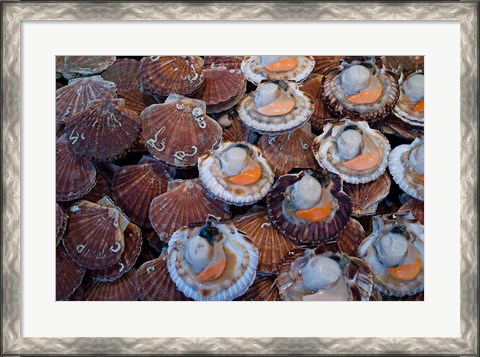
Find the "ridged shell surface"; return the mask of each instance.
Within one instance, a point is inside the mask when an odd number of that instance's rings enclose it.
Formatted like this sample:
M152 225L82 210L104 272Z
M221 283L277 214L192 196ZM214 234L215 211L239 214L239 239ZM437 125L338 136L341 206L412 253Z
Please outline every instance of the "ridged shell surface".
M357 216L370 215L375 214L378 204L382 200L390 193L391 181L389 174L386 172L375 180L364 184L344 184L344 190L349 196L352 202L352 215Z
M246 141L253 144L257 141L259 135L247 127L239 120L238 115L235 109L231 109L218 118L217 121L223 128L222 139L224 141L236 142L241 141Z
M333 116L328 110L324 103L321 95L322 89L321 82L324 75L311 75L306 81L301 84L300 90L309 95L312 100L313 104L314 110L309 120L312 126L316 130L322 130L325 120L325 119L329 119L333 117Z
M103 282L95 280L91 280L86 284L83 296L83 300L88 301L133 301L137 300L137 295L134 283L134 272L130 271L118 279L112 282Z
M225 67L228 69L240 69L243 60L243 56L203 56L204 62L203 68Z
M267 276L257 275L253 283L250 287L245 294L244 294L235 300L240 301L281 301L281 300L276 283L276 275L269 275Z
M61 70L65 78L70 79L79 76L89 76L94 74L98 74L102 72L112 65L116 60L116 56L64 56L64 64L62 70Z
M63 210L57 202L56 205L56 244L58 245L61 240L66 229L67 221L67 216Z
M78 287L81 283L86 270L82 267L75 263L67 253L63 245L59 244L56 249L56 300L66 300Z
M357 256L357 251L358 247L365 238L366 236L365 232L361 224L356 220L351 218L345 228L338 236L335 240L338 244L341 251L349 256Z
M424 111L416 111L414 108L417 103L412 102L405 93L403 88L403 84L407 81L409 77L418 74L423 74L423 70L422 72L415 72L405 76L404 78L402 75L402 79L400 83L400 95L393 112L395 115L403 121L411 125L423 127L424 125Z
M96 202L106 196L112 197L110 186L111 184L111 178L107 177L108 176L101 172L97 172L96 182L92 189L85 195L81 197L81 199L93 202Z
M331 69L336 68L339 66L343 59L343 57L339 56L313 56L313 57L315 64L312 72L317 73L323 75L327 70Z
M391 135L395 135L401 138L408 140L413 140L418 137L424 136L424 130L423 126L414 126L402 120L392 114L378 122L374 123L374 126L377 126L383 133Z
M241 70L249 81L256 85L265 80L290 80L298 83L303 81L313 70L315 62L312 56L296 56L298 60L297 66L292 70L281 72L273 72L269 71L262 65L260 56L245 56L241 66Z
M418 221L423 225L424 223L424 202L415 198L411 197L405 204L400 207L398 211L405 211L409 210Z

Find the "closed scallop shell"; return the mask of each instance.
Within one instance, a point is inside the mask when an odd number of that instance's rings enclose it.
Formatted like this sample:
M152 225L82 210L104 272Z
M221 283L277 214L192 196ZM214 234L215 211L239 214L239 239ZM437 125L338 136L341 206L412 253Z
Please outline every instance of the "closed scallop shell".
M322 130L325 120L333 118L333 115L324 104L321 94L322 89L321 84L322 79L324 75L312 75L304 82L302 84L300 88L303 92L310 96L312 100L314 109L309 121L311 124L313 129L318 130Z
M338 236L335 240L338 244L340 251L350 256L357 256L357 249L361 242L365 239L366 235L362 225L356 220L352 218L350 219L345 228Z
M94 74L98 74L104 71L113 64L116 60L116 56L64 56L64 62L63 67L60 71L63 73L64 77L68 79L73 78L80 76L89 76Z
M102 172L97 171L97 176L95 184L91 190L85 195L80 198L87 201L96 202L106 196L112 197L111 188L110 189L111 183L111 178Z
M385 68L393 73L398 77L403 73L411 73L424 68L424 56L382 56L382 61Z
M257 272L262 273L275 273L278 264L289 251L295 248L295 244L281 234L272 224L266 212L258 212L235 217L232 221L236 228L241 231L246 233L247 236L257 248L259 252L259 260Z
M421 126L414 126L392 115L391 115L374 124L385 134L394 135L403 139L409 140L413 140L419 137L424 136L424 128Z
M56 143L56 201L71 201L80 198L91 190L95 183L97 172L95 166L87 159L74 153L70 147L69 143L61 138Z
M125 107L123 100L103 100L93 101L82 111L78 113L69 120L66 127L66 133L73 151L78 154L86 157L101 161L106 161L124 156L137 138L140 128L140 123L138 115L133 111Z
M58 245L61 240L66 229L67 221L67 216L63 210L57 202L56 205L56 244Z
M66 300L80 285L85 274L86 269L80 266L73 261L62 244L59 244L56 249L56 300Z
M419 220L421 224L424 224L424 202L417 199L413 197L409 198L406 203L400 207L398 211L405 211L409 210L417 220Z
M175 231L188 224L196 222L203 222L211 215L223 219L227 219L231 217L230 211L227 205L220 201L215 199L209 195L207 190L197 181L187 180L167 192L160 195L153 200L150 206L149 216L151 224L159 236L161 240L168 242L171 236Z
M344 58L340 56L313 56L313 57L315 64L312 73L317 73L323 75L327 70L338 67Z
M312 133L309 125L306 125L290 133L286 134L273 136L263 135L259 140L258 145L266 159L272 167L276 177L284 175L294 168L309 168L314 169L319 168L312 151L313 141L316 137Z
M131 271L125 274L118 279L112 282L104 282L96 280L91 280L86 284L83 296L83 300L88 301L137 301L137 295L134 282L135 273Z
M121 258L124 248L124 230L128 221L121 211L116 207L112 205L106 205L102 203L94 203L82 200L77 202L69 208L68 213L69 219L69 223L63 239L65 247L70 255L77 264L89 269L104 269L113 265Z
M243 56L203 56L204 63L203 68L205 69L207 68L224 67L228 69L241 69L241 64L243 60Z
M253 283L250 287L245 294L244 294L235 300L240 301L281 301L281 300L276 283L276 275L269 275L267 276L257 275Z
M204 153L211 149L215 149L220 144L222 135L222 128L216 121L205 115L205 106L204 102L197 100L185 98L177 98L179 99L168 103L152 105L145 109L141 114L142 128L142 135L147 148L152 155L159 160L169 165L180 167L196 166L198 158Z
M172 93L187 96L192 94L201 88L204 83L204 74L202 73L203 59L197 56L150 56L142 60L140 72L141 80L144 91L150 93L159 98L166 97Z
M91 270L89 274L99 281L113 281L119 278L130 270L134 266L141 251L142 243L142 232L140 228L130 222L125 229L124 234L125 248L119 261L115 264L105 269L97 270Z
M69 84L56 90L56 121L61 123L68 122L70 118L84 109L91 100L102 99L106 100L115 98L117 94L116 91L116 84L110 81L106 81L100 76L93 76L69 81Z
M344 184L344 190L349 196L352 202L352 216L356 216L371 215L375 214L377 208L380 201L384 199L389 194L391 185L391 180L389 174L386 172L375 180L364 184Z
M217 121L223 128L222 141L229 141L233 142L244 141L254 144L258 139L259 135L252 130L246 127L239 119L236 110L232 109L218 118Z

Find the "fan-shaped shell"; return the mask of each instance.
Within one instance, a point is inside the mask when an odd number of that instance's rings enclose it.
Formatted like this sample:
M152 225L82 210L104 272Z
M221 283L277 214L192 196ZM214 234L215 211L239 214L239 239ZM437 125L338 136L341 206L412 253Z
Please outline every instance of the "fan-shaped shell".
M181 167L195 166L199 157L208 150L217 148L221 141L222 131L221 127L216 121L205 115L205 104L201 101L185 98L175 102L152 105L144 110L141 115L142 127L142 134L147 148L152 155L159 160L170 165Z
M423 74L423 70L418 72L414 72L408 75L402 76L399 83L400 87L400 95L393 112L398 118L412 126L417 126L424 127L424 111L416 111L414 108L417 103L412 102L404 92L403 85L409 77L418 74Z
M265 276L257 275L253 283L247 291L247 292L235 300L244 301L279 301L281 300L276 283L277 275L271 275Z
M411 197L405 204L400 207L398 211L410 211L417 220L423 225L424 223L424 202L415 198Z
M138 116L135 112L125 107L123 100L99 100L90 103L84 110L78 113L68 121L66 128L66 133L73 151L78 154L101 161L105 161L117 158L123 156L132 145L137 137L140 129L140 124Z
M114 82L106 81L100 76L93 76L69 81L69 84L56 90L56 122L68 122L72 116L83 110L91 100L102 99L106 100L116 98L116 86Z
M137 300L137 295L134 282L135 273L131 271L128 272L118 279L112 282L105 282L94 280L89 281L86 285L83 296L83 300L88 301L133 301Z
M312 56L296 56L298 60L298 64L294 69L283 72L273 72L269 71L262 65L260 56L245 56L241 65L241 70L249 81L256 85L265 80L290 80L299 83L303 81L313 70L315 62Z
M66 140L60 139L56 141L56 201L69 201L77 199L89 192L95 184L95 181L97 173L94 165L89 160L74 153Z
M386 172L375 180L364 184L344 184L344 190L349 196L352 202L352 216L359 216L375 214L379 202L385 198L389 194L391 185L391 179L387 172Z
M105 174L101 172L97 172L97 176L95 184L91 190L85 195L80 198L87 201L96 202L106 196L112 197L110 185L111 185L111 179Z
M56 205L56 244L58 245L61 240L66 229L67 221L67 216L63 210L57 202Z
M56 249L56 300L66 300L78 287L81 283L86 270L74 262L68 254L63 245L59 244Z
M295 248L295 244L287 238L283 237L281 233L274 227L266 213L263 211L236 217L231 221L239 231L244 232L257 248L259 252L259 261L257 271L261 273L275 273L278 264L288 252Z
M258 138L259 135L250 129L245 126L239 119L236 110L232 109L227 112L218 118L217 121L223 128L222 141L227 141L234 142L245 141L254 144Z
M322 91L321 80L322 82L323 75L316 75L310 77L301 85L300 89L305 93L312 99L314 110L310 118L310 122L312 126L315 130L321 130L323 127L325 119L329 119L333 117L333 116L328 110L323 101L321 93Z
M175 231L188 224L196 222L204 222L208 217L208 215L212 215L221 219L228 219L231 215L227 205L211 197L206 189L197 181L187 180L176 187L157 197L151 202L149 214L150 220L153 227L161 239L168 242L171 236Z
M391 135L395 135L401 138L408 140L414 140L415 138L424 136L424 128L420 126L414 126L400 119L393 115L390 115L380 121L373 124L378 127L383 133Z
M266 159L270 163L273 168L276 177L284 175L294 168L307 168L316 169L318 166L312 151L313 141L316 137L312 133L309 125L306 125L288 134L273 136L263 135L259 140L258 145Z
M343 57L339 56L313 56L313 57L315 64L312 73L317 73L323 75L326 71L330 69L337 68L341 63L343 59Z
M207 68L224 67L228 69L241 69L241 64L243 60L243 56L203 56L204 62L203 68Z
M104 71L116 61L116 56L65 56L63 66L61 71L66 79L74 78L78 76L87 76L100 73Z
M382 56L382 61L384 66L387 70L392 72L399 77L403 73L411 73L415 71L420 70L424 68L424 56Z
M186 96L190 95L197 91L204 83L204 75L202 72L203 60L197 56L150 56L142 60L140 72L142 85L144 90L158 97L167 97L169 94L174 93Z
M341 252L342 252L349 256L357 256L357 251L358 247L365 238L366 236L365 232L361 224L356 220L351 218L345 228L338 236L335 240L338 244Z

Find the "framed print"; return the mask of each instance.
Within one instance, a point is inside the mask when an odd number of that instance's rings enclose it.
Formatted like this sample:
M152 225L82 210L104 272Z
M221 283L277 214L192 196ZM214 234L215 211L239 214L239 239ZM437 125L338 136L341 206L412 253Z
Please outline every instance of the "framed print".
M478 5L474 3L326 3L250 3L2 2L3 57L2 160L3 181L2 240L2 353L7 355L94 354L183 354L206 353L262 354L478 354L477 277L477 173Z

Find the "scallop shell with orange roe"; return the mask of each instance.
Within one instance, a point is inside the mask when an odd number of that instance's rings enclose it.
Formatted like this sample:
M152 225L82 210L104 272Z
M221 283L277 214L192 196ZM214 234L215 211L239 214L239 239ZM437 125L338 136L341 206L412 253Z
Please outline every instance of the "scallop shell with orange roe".
M104 71L116 62L116 56L65 56L61 70L64 77L68 79L73 78L80 76L89 76L94 74L98 74Z
M75 263L67 253L67 252L62 244L56 246L56 300L66 300L81 284L86 271L86 269Z
M140 128L140 123L138 115L133 111L125 107L124 99L116 99L112 100L97 100L89 102L86 108L71 118L68 122L66 128L66 133L73 151L78 154L86 157L101 161L106 161L124 156L135 141L138 135Z
M245 56L241 65L241 70L249 81L256 85L265 80L290 80L298 83L303 81L313 70L315 62L312 56L269 56L270 57L275 57L277 61L266 64L263 63L262 56ZM293 65L285 67L285 70L277 69L275 64L280 64L289 62Z
M370 267L364 260L341 253L330 252L321 246L315 249L297 248L290 252L279 265L279 271L276 283L281 297L283 301L368 301L373 291L373 285L372 272ZM340 272L338 280L318 290L307 281L305 269L309 261L319 256L324 259L328 259L331 264L337 264L337 268Z
M95 167L91 161L74 153L71 148L68 142L65 138L59 138L56 143L56 201L71 201L81 197L90 191L95 184L97 172Z
M239 301L281 301L281 300L276 283L277 275L257 275L253 283L250 287L245 294L244 294L235 300Z
M68 253L77 264L89 269L104 269L113 265L119 261L122 256L125 247L124 236L124 232L128 224L128 220L120 210L106 197L96 203L82 200L77 202L70 207L68 211L69 221L63 240L64 245Z
M219 149L208 152L201 156L198 161L199 177L204 187L215 197L229 204L240 206L252 204L262 199L269 191L274 181L274 174L269 164L262 155L261 150L255 145L245 142L223 142ZM256 165L260 172L256 181L249 183L232 182L233 178L225 173L222 168L222 163L221 159L226 152L234 148L240 148L246 151L247 158Z
M244 232L257 248L259 252L259 260L257 272L261 273L270 274L276 272L278 264L289 251L295 248L295 244L281 234L272 224L266 212L263 211L235 217L232 222L239 231Z
M223 219L227 219L231 217L230 210L226 204L210 196L207 190L203 187L198 179L194 180L187 180L183 182L152 200L149 211L150 222L162 241L168 241L173 233L180 228L188 224L195 222L203 222L211 215Z
M306 123L312 115L314 108L311 97L300 90L297 83L289 81L273 82L278 85L280 93L284 96L291 98L294 102L293 108L285 114L277 115L265 115L260 112L255 100L257 93L263 86L268 85L272 82L265 82L261 83L255 92L250 92L244 96L237 106L237 110L239 117L243 124L252 130L262 134L269 134L274 135L287 133L292 131Z
M366 122L355 122L348 120L343 120L335 124L327 124L324 128L324 132L314 140L313 147L313 152L319 164L329 171L339 175L345 182L355 184L366 183L374 180L381 176L385 171L388 163L388 156L390 152L390 145L388 139L380 132L370 128Z
M399 80L400 90L400 95L393 112L395 115L403 121L411 125L423 127L424 125L424 106L423 89L422 92L421 98L410 98L407 94L409 93L405 91L405 86L408 86L414 76L422 77L423 79L424 74L423 69L415 72L411 73L402 74ZM422 82L422 90L423 88L423 80Z
M344 184L343 189L349 196L352 202L352 216L374 215L380 202L390 193L391 181L390 177L386 171L385 173L375 180L364 184Z
M308 124L288 134L272 136L264 135L258 140L258 145L266 159L271 165L277 177L287 174L291 170L295 168L306 168L317 169L318 165L312 152L312 148L315 137Z
M92 279L85 284L82 300L87 301L136 301L138 297L136 292L134 280L135 273L131 271L123 275L118 279L112 282L105 282Z
M217 148L221 141L222 135L222 128L217 122L206 115L206 104L202 101L172 95L165 103L148 106L141 114L142 130L142 135L148 150L155 158L167 164L178 167L195 166L199 157L208 150Z
M150 56L142 60L140 71L141 81L143 90L159 98L163 98L172 93L186 96L191 95L201 88L204 83L205 78L202 72L203 59L197 56Z
M239 232L233 224L224 224L207 222L207 224L186 226L175 232L169 242L167 265L170 276L178 289L183 292L186 296L198 301L230 301L244 294L254 281L259 258L258 251L254 244L244 235ZM209 255L197 254L197 248L199 244L207 250L214 251Z
M217 113L231 108L234 106L241 100L245 93L247 84L245 77L239 69L229 69L222 67L213 67L215 68L204 69L205 83L203 87L195 94L195 98L202 100L206 103L206 109L207 113Z
M56 244L58 245L61 240L66 229L67 221L67 216L65 212L63 210L57 202L56 204Z

